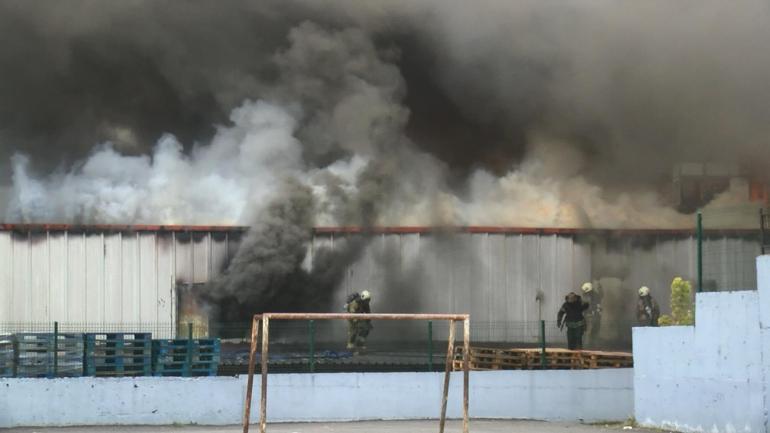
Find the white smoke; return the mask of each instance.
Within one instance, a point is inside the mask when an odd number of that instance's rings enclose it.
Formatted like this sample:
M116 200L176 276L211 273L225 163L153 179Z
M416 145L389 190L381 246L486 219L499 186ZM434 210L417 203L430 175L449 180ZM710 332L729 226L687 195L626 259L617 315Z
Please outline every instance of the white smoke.
M152 223L227 224L244 223L251 216L249 204L265 202L281 178L302 173L301 147L293 135L297 123L283 108L261 101L245 103L231 113L232 126L220 129L209 145L196 147L190 155L183 154L180 142L168 134L158 141L152 155L131 156L120 154L108 143L98 146L87 160L66 172L39 178L30 175L28 158L18 155L13 158L13 198L8 216L11 221L38 222L66 221L84 223Z

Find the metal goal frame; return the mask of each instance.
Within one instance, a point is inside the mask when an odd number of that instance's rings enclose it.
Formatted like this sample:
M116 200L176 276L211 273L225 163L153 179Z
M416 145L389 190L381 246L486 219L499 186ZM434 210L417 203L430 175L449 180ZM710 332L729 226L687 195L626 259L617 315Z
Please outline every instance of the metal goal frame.
M249 356L248 377L243 420L243 433L249 433L250 416L257 344L260 325L262 329L261 340L261 388L259 433L266 433L266 413L269 339L269 324L271 320L347 320L351 319L368 320L394 320L449 321L449 330L439 427L439 433L444 432L450 375L453 368L452 363L454 354L455 332L455 326L457 322L463 322L463 432L468 433L469 429L469 369L470 335L470 314L375 314L337 313L264 313L253 316L251 334L251 343Z

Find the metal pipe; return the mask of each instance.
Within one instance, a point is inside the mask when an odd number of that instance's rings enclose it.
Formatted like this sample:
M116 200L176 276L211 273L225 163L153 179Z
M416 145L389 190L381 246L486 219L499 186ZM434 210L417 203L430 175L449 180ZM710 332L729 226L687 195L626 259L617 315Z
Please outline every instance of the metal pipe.
M262 338L261 369L261 391L260 414L260 433L266 433L266 411L267 389L268 357L269 335L269 322L270 318L263 315L262 322L263 327Z
M337 320L341 319L378 320L451 320L462 321L470 319L468 314L394 314L368 313L262 313L262 319L289 320Z
M463 325L464 329L463 354L463 427L463 433L469 433L469 368L470 344L470 322L469 318L465 318Z
M252 397L253 382L255 366L255 359L257 343L256 343L260 321L255 315L252 320L251 339L251 343L249 355L248 376L243 423L243 433L249 433L250 412Z
M440 418L440 428L439 433L444 433L448 397L448 393L450 378L450 373L452 370L455 334L455 321L450 319L449 326L449 331L448 342L445 366L445 372L442 397L442 402Z

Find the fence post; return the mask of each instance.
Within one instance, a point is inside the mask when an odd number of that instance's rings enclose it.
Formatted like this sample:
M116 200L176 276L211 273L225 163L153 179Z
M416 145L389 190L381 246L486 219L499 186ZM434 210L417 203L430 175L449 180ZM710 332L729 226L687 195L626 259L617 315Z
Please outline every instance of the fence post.
M697 213L697 280L697 292L702 292L703 260L703 237L702 216L702 212L699 210Z
M541 368L544 369L546 368L546 350L545 327L545 321L540 319L540 339L541 351L540 358Z
M58 375L58 321L54 322L53 345L53 377L57 377Z
M315 372L315 331L314 320L309 320L308 324L309 336L309 352L310 372L313 373Z
M429 368L429 372L433 372L433 326L432 321L428 321L428 354Z
M187 365L185 370L187 370L187 374L183 373L183 376L192 376L192 367L193 345L193 323L188 321L188 332L187 355Z
M765 253L765 208L761 207L759 210L759 248L760 254L761 252L764 257Z

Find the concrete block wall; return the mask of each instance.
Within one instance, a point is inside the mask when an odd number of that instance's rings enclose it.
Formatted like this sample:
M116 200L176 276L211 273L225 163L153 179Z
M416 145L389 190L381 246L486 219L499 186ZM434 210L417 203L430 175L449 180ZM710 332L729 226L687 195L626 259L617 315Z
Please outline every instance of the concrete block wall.
M246 385L246 376L234 377L174 378L167 377L36 379L0 379L0 427L90 425L167 425L172 424L231 425L241 423ZM436 419L439 415L443 373L330 373L326 374L277 374L269 376L268 395L268 422L307 421L342 421L388 419ZM472 418L531 419L562 421L622 421L633 413L633 373L631 368L576 371L515 371L471 372L470 413ZM453 372L448 407L449 418L461 418L462 374ZM260 390L258 380L254 387L253 422L257 423Z
M635 411L636 421L646 426L696 432L768 432L767 420L768 396L767 378L770 370L770 335L768 331L770 308L770 255L757 259L759 291L703 293L696 296L696 327L635 328L633 332Z

